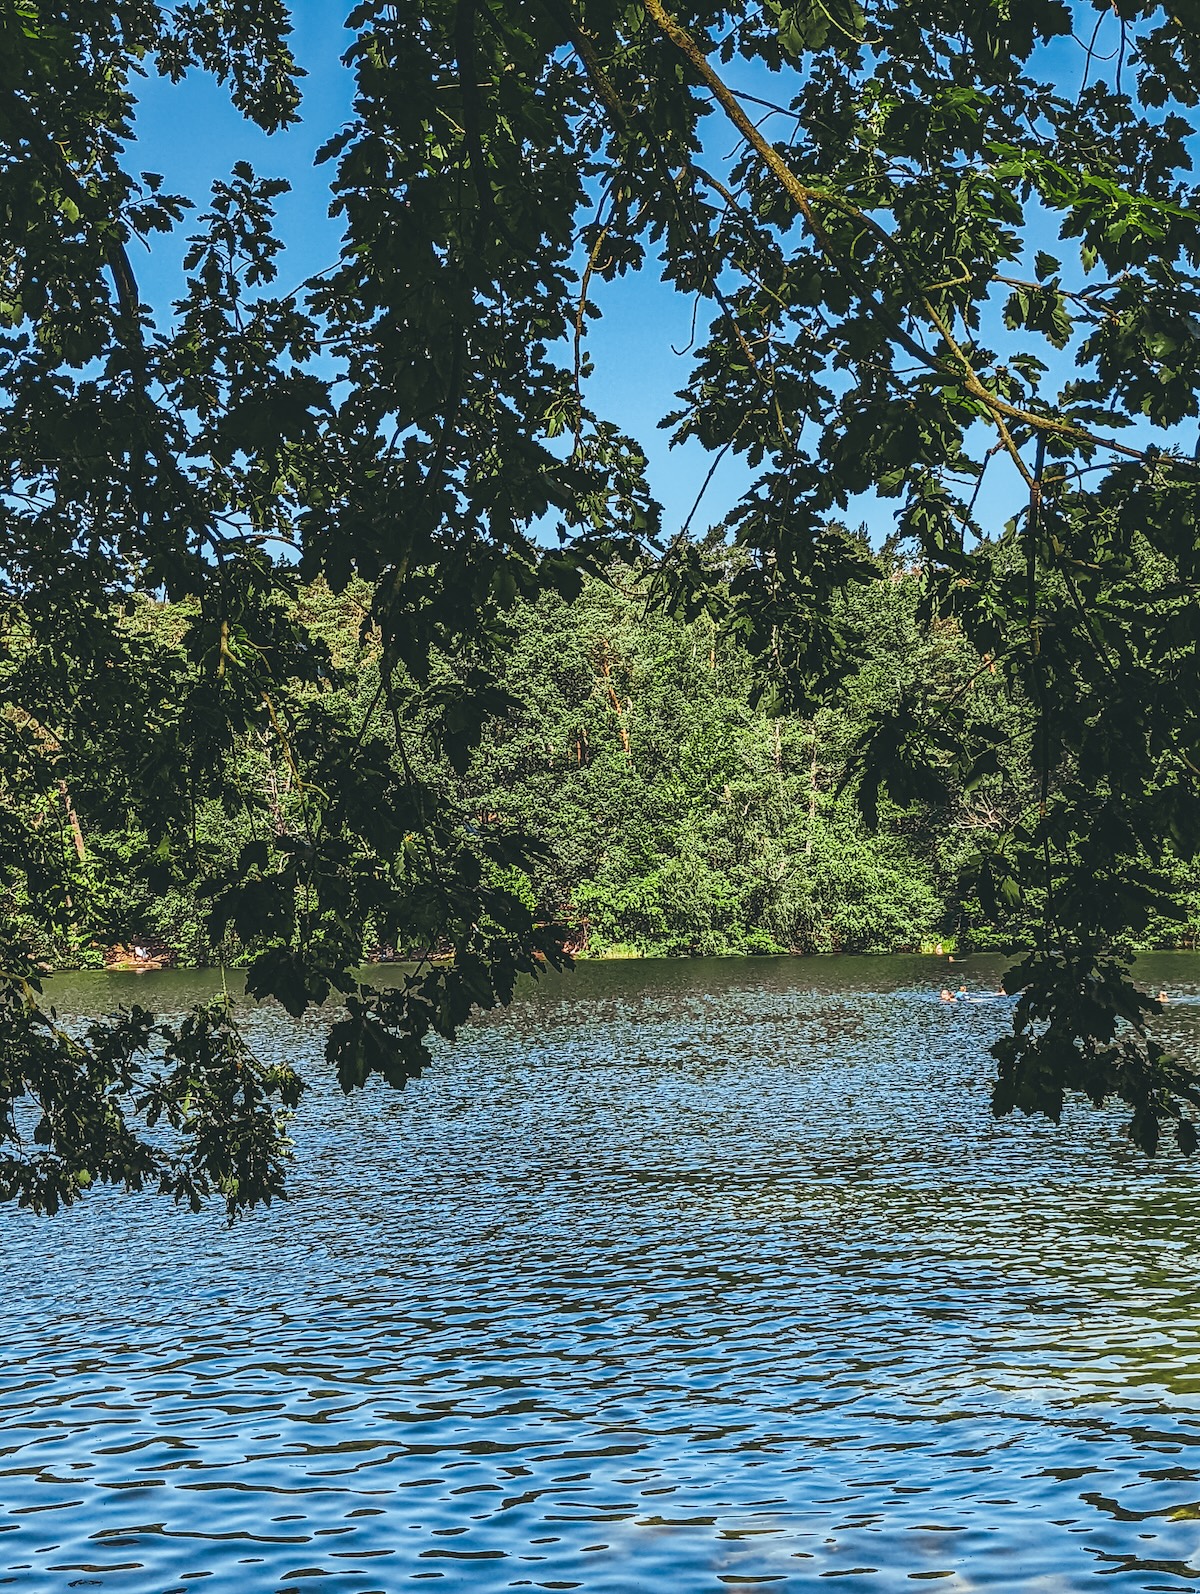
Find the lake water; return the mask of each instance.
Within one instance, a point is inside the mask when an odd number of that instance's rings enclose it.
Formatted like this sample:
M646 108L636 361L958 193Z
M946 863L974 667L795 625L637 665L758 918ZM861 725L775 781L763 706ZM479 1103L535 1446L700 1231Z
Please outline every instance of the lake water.
M0 1211L0 1584L39 1594L76 1588L135 1594L188 1590L387 1594L402 1590L712 1591L767 1584L799 1589L1077 1590L1200 1590L1200 1271L1196 1243L1199 1168L1171 1155L1149 1164L1120 1140L1118 1120L1079 1108L1062 1127L988 1116L986 1045L1006 1020L1004 1005L940 1005L934 960L910 958L591 964L479 1024L407 1094L310 1092L299 1114L292 1202L227 1229L218 1207L194 1217L163 1202L97 1193L65 1220ZM132 997L170 1013L214 989L210 975L63 977L53 988L61 1013L100 1012ZM1145 977L1173 991L1163 1033L1200 1047L1200 957L1146 959ZM273 1007L250 1015L259 1053L319 1057L327 1013L295 1023ZM969 984L994 989L996 963L967 964Z

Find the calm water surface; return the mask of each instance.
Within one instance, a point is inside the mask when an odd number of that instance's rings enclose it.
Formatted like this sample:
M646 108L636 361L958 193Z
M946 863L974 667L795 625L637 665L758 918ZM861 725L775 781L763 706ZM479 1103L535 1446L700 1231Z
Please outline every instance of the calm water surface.
M815 1590L836 1579L862 1594L933 1582L942 1590L1023 1589L1200 1590L1200 1343L1197 1188L1200 1171L1170 1155L1151 1165L1123 1148L1115 1121L1079 1110L1060 1128L987 1117L985 1046L1005 1020L1003 1005L939 1005L931 959L592 964L481 1023L408 1095L310 1093L300 1114L293 1202L227 1230L217 1209L199 1216L100 1192L66 1222L0 1213L0 1584L39 1594L74 1588L148 1594L190 1589L378 1594L411 1589L719 1590L763 1583ZM212 989L208 975L83 976L55 982L60 1012L82 1015L133 997L172 1012ZM1163 1031L1200 1048L1200 957L1147 959L1146 978L1175 994ZM262 1055L319 1056L328 1014L297 1023L269 1008L250 1019ZM994 986L996 965L976 959L966 977L980 990Z

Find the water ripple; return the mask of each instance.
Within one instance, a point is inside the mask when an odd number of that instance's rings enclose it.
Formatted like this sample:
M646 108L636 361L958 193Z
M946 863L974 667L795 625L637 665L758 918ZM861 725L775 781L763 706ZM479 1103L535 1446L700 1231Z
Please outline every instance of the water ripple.
M946 1007L929 988L929 962L837 960L587 966L480 1025L406 1096L371 1090L346 1102L328 1084L305 1100L292 1202L236 1227L100 1192L65 1222L5 1212L0 1325L0 1588L182 1594L190 1588L390 1594L422 1581L442 1591L820 1588L840 1584L870 1594L931 1582L949 1594L1000 1587L1059 1594L1107 1577L1113 1590L1200 1590L1200 1280L1194 1267L1196 1172L1174 1156L1148 1166L1122 1142L1117 1121L1074 1112L1062 1128L988 1118L986 1045L1004 1019L1002 1004ZM204 994L205 975L57 981L60 1012L100 1011L127 993L169 1009ZM1200 959L1173 957L1147 972L1178 995L1163 1029L1194 1046L1200 1024ZM272 1008L252 1015L264 1055L319 1054L328 1014L294 1022ZM969 980L994 989L995 966L978 959Z

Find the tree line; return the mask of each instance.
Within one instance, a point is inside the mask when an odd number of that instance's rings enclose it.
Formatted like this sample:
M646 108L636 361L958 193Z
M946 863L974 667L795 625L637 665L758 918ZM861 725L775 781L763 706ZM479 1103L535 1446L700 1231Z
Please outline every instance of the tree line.
M455 757L453 730L427 709L387 736L391 751L469 832L519 836L526 852L521 864L492 864L493 877L539 920L560 926L574 956L670 956L987 949L1031 946L1041 905L996 888L1005 839L1038 807L1028 751L1029 709L952 623L929 616L923 570L891 551L872 558L880 578L847 590L837 614L862 662L815 713L798 717L762 695L753 662L736 629L708 613L688 619L663 600L660 566L617 565L584 579L572 601L546 591L512 608L498 681L502 705L464 756ZM195 803L192 847L177 857L165 835L150 832L135 791L139 771L123 767L102 735L74 748L71 775L49 783L21 816L42 845L36 867L10 874L3 903L46 967L95 967L116 961L243 965L272 945L272 928L247 909L232 924L213 915L211 888L259 846L302 846L305 799L288 731L266 710L231 750L228 791ZM947 759L943 784L898 801L883 793L869 825L856 798L855 778L871 726L897 701L911 693L968 699L973 735L988 735L999 756L972 779ZM370 591L354 582L338 595L318 581L287 604L315 662L306 710L357 725L380 683L380 647L367 626ZM143 669L144 713L187 697L189 607L142 599L122 621ZM1171 859L1172 900L1159 902L1131 946L1192 945L1200 925L1200 873ZM396 943L368 916L360 938L362 961L444 953L437 935ZM427 698L453 690L456 660L440 657ZM709 564L729 567L731 551L710 540ZM43 894L50 886L63 908L48 924ZM175 658L175 687L162 677L163 659Z

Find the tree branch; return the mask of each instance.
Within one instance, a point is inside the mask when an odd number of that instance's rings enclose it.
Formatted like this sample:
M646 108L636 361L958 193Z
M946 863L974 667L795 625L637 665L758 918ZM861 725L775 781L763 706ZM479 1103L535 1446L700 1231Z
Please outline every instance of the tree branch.
M1144 463L1148 457L1145 452L1096 435L1069 422L1009 404L985 386L945 320L916 280L900 247L878 221L845 199L816 190L803 183L743 109L738 99L712 67L703 48L666 10L659 0L644 0L645 8L664 36L685 58L727 116L788 195L829 261L856 279L857 292L866 307L887 324L900 345L930 371L962 384L964 390L990 412L1006 449L1028 483L1029 477L1004 422L1015 422L1037 432L1057 435L1085 446L1102 448ZM827 233L815 214L815 206L826 205L866 228L897 263L913 291L915 303L949 348L954 361L948 361L923 348L876 298L850 260L838 256Z

